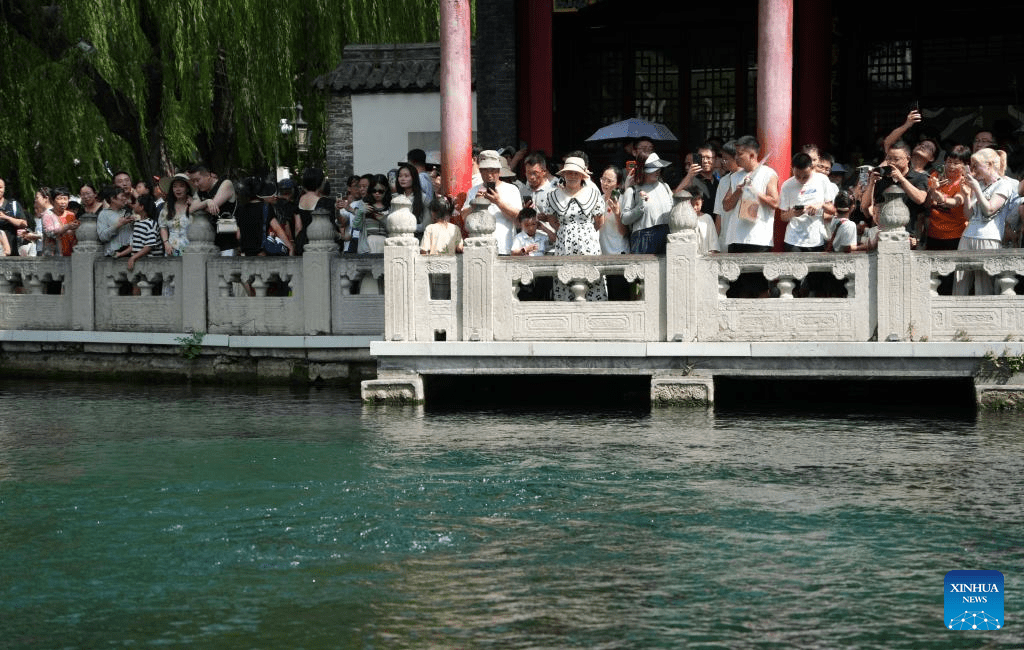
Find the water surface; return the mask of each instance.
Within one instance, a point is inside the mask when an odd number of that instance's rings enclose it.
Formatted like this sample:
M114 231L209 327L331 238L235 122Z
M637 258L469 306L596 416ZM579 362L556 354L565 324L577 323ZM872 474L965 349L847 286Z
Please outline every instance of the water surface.
M0 640L9 648L90 648L106 646L253 648L892 648L1019 647L1023 644L1020 568L1024 562L1024 445L1019 418L997 415L937 418L849 413L774 414L675 410L646 412L516 408L500 412L362 407L349 393L325 390L179 388L90 384L0 383ZM942 625L943 575L951 569L997 569L1006 575L1006 628L997 632L949 632Z

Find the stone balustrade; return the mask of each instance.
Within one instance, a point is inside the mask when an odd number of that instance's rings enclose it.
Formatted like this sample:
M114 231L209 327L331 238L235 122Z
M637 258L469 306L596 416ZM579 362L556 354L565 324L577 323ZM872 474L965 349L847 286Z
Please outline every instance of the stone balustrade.
M899 215L885 214L878 249L872 253L701 254L687 202L677 204L666 255L499 257L485 200L478 199L468 220L464 255L421 256L408 201L398 197L390 221L384 256L342 256L337 253L327 213L316 213L304 257L220 257L213 243L213 228L207 215L197 212L189 231L190 244L181 257L141 259L130 272L124 259L103 258L93 218L85 215L73 256L66 258L0 258L0 329L171 333L188 331L251 336L379 335L392 342L480 341L661 342L730 342L1003 341L1024 335L1024 296L1016 294L1024 272L1024 251L912 251ZM995 295L955 297L937 294L941 277L960 270L981 270L994 277ZM520 289L544 277L558 278L579 298L570 302L520 301ZM621 276L634 287L631 301L581 301L590 285L612 275ZM760 274L777 288L777 298L732 298L728 289L744 274ZM814 274L834 279L843 297L797 297L800 283Z
M486 201L479 198L470 217L464 256L421 256L415 239L401 234L388 240L384 260L388 282L385 340L398 342L471 341L821 342L1007 340L1024 335L1024 296L1015 292L1024 275L1024 250L977 251L913 251L904 228L906 221L893 200L884 217L877 250L870 253L699 254L695 225L686 202L676 204L666 255L499 257ZM942 275L979 268L996 278L996 296L939 296L936 290ZM578 300L569 302L519 301L519 289L541 277L555 277L570 286ZM589 285L616 274L637 286L635 300L595 302L580 301ZM741 274L760 274L778 290L776 298L731 298L726 294ZM845 297L795 297L799 285L812 274L835 279ZM435 292L439 280L451 289L432 297L432 278Z
M248 336L341 335L380 336L384 329L383 262L382 255L340 256L327 212L316 212L309 230L310 238L303 257L221 257L213 244L214 230L207 213L195 212L188 233L190 244L180 257L143 257L129 271L126 259L105 258L96 236L95 216L84 215L78 233L78 243L71 257L21 258L0 258L0 330L71 330L106 332L167 333L194 332Z

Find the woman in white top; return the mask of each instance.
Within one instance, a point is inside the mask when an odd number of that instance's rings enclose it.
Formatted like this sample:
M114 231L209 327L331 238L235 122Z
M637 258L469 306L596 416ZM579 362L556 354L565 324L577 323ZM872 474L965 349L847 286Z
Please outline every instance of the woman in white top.
M602 254L623 254L629 252L628 228L621 222L620 190L623 180L623 171L615 166L609 166L604 171L599 180L605 207L604 219L599 232L599 236Z
M161 240L165 256L180 256L188 244L187 229L191 222L190 207L192 200L193 188L189 177L185 174L178 174L161 180L161 187L168 186L164 193L166 197L158 222Z
M644 253L665 254L669 224L669 218L673 203L672 192L668 185L661 181L661 169L672 164L659 158L655 152L646 157L642 155L637 158L637 166L633 173L634 185L627 188L622 205L621 223L632 227L630 246L631 253Z
M992 250L1000 248L1005 224L1005 211L1001 208L1015 195L1016 183L1002 174L1006 164L1006 152L985 148L978 151L971 156L970 172L964 172L965 182L961 188L969 216L968 225L960 238L959 250ZM982 270L972 271L957 271L953 295L969 295L972 288L975 295L992 295L994 286L992 277Z

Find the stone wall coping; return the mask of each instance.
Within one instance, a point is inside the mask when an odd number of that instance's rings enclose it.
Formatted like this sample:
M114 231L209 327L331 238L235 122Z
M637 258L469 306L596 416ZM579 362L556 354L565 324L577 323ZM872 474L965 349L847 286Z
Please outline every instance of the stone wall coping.
M832 357L915 358L980 358L988 354L1015 356L1024 354L1024 342L825 342L795 343L779 342L750 343L744 342L694 343L660 342L646 343L524 342L404 342L375 340L370 345L370 354L375 357L644 357L798 357L809 358Z
M76 331L66 330L45 331L40 330L0 330L0 342L71 343L95 344L160 345L181 345L180 338L193 336L191 332L171 333L117 332ZM203 346L247 349L252 348L272 349L277 348L300 349L337 349L368 348L372 342L381 340L381 336L257 336L206 334L201 342Z

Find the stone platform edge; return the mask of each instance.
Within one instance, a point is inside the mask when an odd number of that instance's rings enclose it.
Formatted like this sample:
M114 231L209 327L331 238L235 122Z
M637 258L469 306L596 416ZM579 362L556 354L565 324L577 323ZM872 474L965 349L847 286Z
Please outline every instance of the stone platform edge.
M134 380L170 383L183 381L222 384L326 384L356 387L362 380L376 376L376 361L369 355L369 346L378 336L264 336L205 334L200 340L190 332L175 333L13 330L0 330L0 376L65 379Z

